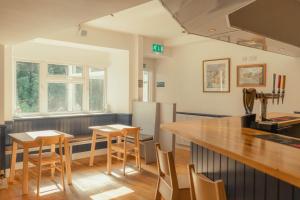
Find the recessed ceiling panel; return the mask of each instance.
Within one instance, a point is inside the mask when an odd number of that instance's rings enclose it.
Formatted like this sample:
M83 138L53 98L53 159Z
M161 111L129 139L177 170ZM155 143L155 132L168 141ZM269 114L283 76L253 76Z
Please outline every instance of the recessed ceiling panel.
M79 24L112 13L149 1L150 0L105 0L107 1L99 0L0 0L0 44L12 44L38 37L43 37L48 35Z
M299 24L300 14L300 4L298 0L161 0L166 9L170 12L180 25L185 28L187 32L198 35L250 47L296 57L300 57L300 28Z

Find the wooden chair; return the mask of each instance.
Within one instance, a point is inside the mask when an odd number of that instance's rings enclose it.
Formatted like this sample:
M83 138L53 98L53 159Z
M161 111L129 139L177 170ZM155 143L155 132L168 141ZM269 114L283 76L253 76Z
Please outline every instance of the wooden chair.
M155 200L161 200L162 197L165 200L185 200L190 199L190 190L188 181L188 177L177 176L175 166L174 160L172 152L164 152L160 149L160 145L156 144L157 161L158 169L158 176L159 174L156 193L155 198Z
M226 194L224 184L222 180L214 181L211 180L201 174L197 174L195 171L193 163L192 165L188 165L188 167L190 182L191 189L190 190L191 196L191 200L226 200Z
M33 154L29 155L29 162L30 162L36 167L37 171L37 198L39 198L40 188L40 183L42 174L42 170L51 169L51 175L53 179L55 172L56 169L61 172L61 178L63 190L65 191L64 174L64 164L62 147L64 140L64 136L62 135L58 135L56 136L52 136L38 137L36 138L36 142L39 147L39 150L38 154ZM44 150L45 148L50 146L51 148L51 152L43 152L43 148ZM59 152L58 155L55 151L55 147L57 143L59 148ZM50 166L47 169L46 166Z
M139 142L140 138L140 128L127 128L122 130L123 135L121 136L123 137L119 137L118 142L111 145L111 156L120 160L123 160L123 173L125 177L125 171L127 159L128 154L133 156L135 157L136 165L137 166L139 171L141 170L140 150L140 146Z

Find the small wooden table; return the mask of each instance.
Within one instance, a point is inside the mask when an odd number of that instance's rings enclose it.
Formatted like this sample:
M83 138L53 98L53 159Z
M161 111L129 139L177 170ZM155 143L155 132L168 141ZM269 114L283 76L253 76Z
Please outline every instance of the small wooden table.
M45 131L25 132L21 133L17 133L9 134L12 140L13 144L12 149L12 153L11 166L10 171L9 182L13 182L15 174L15 168L17 152L18 145L21 145L23 148L23 194L28 194L28 166L29 148L39 147L37 143L36 145L35 139L40 136L54 136L59 134L63 134L65 137L64 143L65 155L66 168L67 180L69 185L72 184L71 169L70 149L69 144L69 139L73 138L74 136L72 135L53 130L47 130ZM54 152L55 150L55 145L51 146L51 151Z
M96 143L97 136L103 136L107 138L107 173L110 174L111 174L111 164L112 162L111 151L112 138L122 136L122 129L127 128L133 128L135 127L125 125L117 124L110 124L112 125L98 126L93 126L89 127L89 129L93 130L92 141L91 149L90 162L89 166L93 166L94 160L95 151Z

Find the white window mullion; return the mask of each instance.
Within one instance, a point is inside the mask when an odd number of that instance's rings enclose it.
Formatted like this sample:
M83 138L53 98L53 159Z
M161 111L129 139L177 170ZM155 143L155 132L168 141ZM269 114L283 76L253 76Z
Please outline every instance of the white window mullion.
M107 112L108 111L107 96L107 70L105 67L104 72L104 98L103 96L104 101L104 105L102 106L104 106L103 110L104 108L103 112Z
M67 93L68 103L68 112L72 112L73 110L72 106L73 104L73 97L72 93L74 92L72 92L74 88L73 85L74 84L68 83L67 84L67 89L68 95Z
M88 66L84 66L83 71L83 112L89 112L89 68Z
M40 103L40 113L42 114L46 114L48 110L47 111L48 103L48 91L47 74L47 64L44 62L43 61L40 65L40 93L39 91L40 97L39 101Z

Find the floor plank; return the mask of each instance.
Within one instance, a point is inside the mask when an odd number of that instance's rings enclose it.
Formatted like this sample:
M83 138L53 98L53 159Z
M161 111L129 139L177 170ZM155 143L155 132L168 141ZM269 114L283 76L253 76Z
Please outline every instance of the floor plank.
M73 161L72 166L73 186L66 186L66 192L61 192L59 188L59 172L56 175L57 186L50 178L50 173L47 172L43 173L41 188L41 195L40 199L45 200L61 200L65 199L76 200L106 200L110 199L127 200L131 200L135 199L140 200L149 200L154 198L155 189L157 181L157 169L155 164L149 165L142 164L142 172L137 172L133 165L127 168L127 174L124 178L122 174L122 166L121 162L114 160L112 167L112 175L106 175L106 156L95 157L94 167L89 167L89 159L82 159ZM24 200L35 199L36 184L35 177L31 172L30 174L29 189L29 195L22 195L22 184L21 186L22 171L18 170L16 173L16 179L13 184L9 185L8 189L0 190L0 199L15 200ZM176 166L178 174L187 174L187 165L190 160L190 154L187 150L177 149L176 152ZM133 159L131 164L134 164Z

